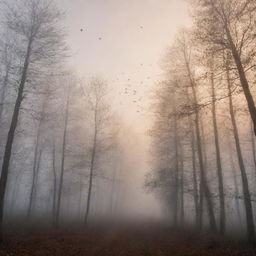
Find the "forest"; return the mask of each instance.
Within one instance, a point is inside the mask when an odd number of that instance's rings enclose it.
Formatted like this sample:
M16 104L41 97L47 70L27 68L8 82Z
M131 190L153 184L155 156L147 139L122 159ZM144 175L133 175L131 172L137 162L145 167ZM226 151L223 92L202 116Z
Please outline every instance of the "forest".
M0 188L0 255L221 255L255 255L256 237L255 229L256 213L256 107L255 102L256 64L256 0L187 0L181 1L188 10L186 25L174 25L173 36L158 46L162 54L157 55L154 64L145 64L146 60L137 60L138 66L126 63L125 58L134 58L136 50L136 39L130 38L133 22L120 30L128 44L119 46L118 37L109 39L105 33L95 35L95 29L102 26L103 3L96 1L100 17L93 30L82 25L78 27L72 19L79 16L94 20L79 4L73 18L67 20L75 3L68 3L70 9L64 10L58 0L0 0L0 161L1 165ZM145 33L138 41L150 51L154 52L154 43L146 39L158 29L136 23L136 33ZM86 67L77 62L82 52L74 54L72 47L87 34L95 36L95 41L79 46L88 56ZM159 8L159 21L169 3L175 13L178 1L158 0L162 3L144 0L147 11ZM123 19L125 12L117 13L117 1L111 0L108 4L115 18ZM108 72L118 73L118 66L126 67L130 74L117 74L114 79ZM147 53L141 48L137 51L147 59ZM76 28L76 34L70 32L71 22ZM127 16L134 15L135 9L127 10ZM109 34L115 34L115 30L108 24ZM79 72L87 68L96 72L83 73ZM138 12L139 18L144 5L140 8ZM107 40L105 52L102 45ZM120 54L118 59L113 48ZM89 0L87 6L94 5ZM97 67L103 67L99 73ZM107 64L103 65L104 57Z

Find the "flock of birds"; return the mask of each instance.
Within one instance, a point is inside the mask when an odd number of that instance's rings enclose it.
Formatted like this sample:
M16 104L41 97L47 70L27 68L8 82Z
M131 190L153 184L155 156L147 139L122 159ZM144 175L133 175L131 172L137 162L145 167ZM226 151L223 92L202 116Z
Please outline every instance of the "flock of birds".
M134 89L130 88L132 87L131 84L127 84L123 92L119 92L120 97L121 95L128 96L132 96L132 102L137 105L136 107L140 108L138 109L137 109L137 113L139 113L142 111L138 110L141 109L141 107L142 106L138 105L142 100L142 96L139 96L138 98L138 91ZM85 31L82 27L80 30L80 32L84 32ZM98 37L98 39L100 42L103 38L102 37ZM145 79L149 80L152 78L149 76ZM129 78L128 77L127 82L131 82L131 79ZM140 85L146 84L142 81L141 80ZM144 65L144 63L141 63L140 66L143 67ZM142 29L145 27L141 26L140 25L140 29ZM122 105L122 103L120 100L119 104ZM119 81L119 78L117 78L116 81ZM152 64L148 65L151 67L152 67Z
M143 97L139 91L140 91L138 86L136 89L132 86L132 82L130 78L128 78L125 82L126 84L121 91L118 92L119 96L126 97L129 99L131 99L131 103L136 104L137 112L138 113L140 113L142 108L141 109L140 103L142 102L143 98ZM148 84L142 80L139 85L139 86L146 85ZM115 80L112 81L114 82L118 82L119 86L121 82L120 80L122 80L118 78ZM118 104L123 105L123 103L121 100ZM151 79L149 75L146 79L149 80Z

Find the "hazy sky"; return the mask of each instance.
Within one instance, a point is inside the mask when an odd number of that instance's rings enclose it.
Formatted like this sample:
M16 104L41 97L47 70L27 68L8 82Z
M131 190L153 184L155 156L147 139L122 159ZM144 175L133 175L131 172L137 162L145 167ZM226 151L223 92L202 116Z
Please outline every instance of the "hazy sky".
M189 22L185 1L181 0L68 0L58 0L62 7L67 13L65 25L68 31L68 41L71 49L72 55L71 61L78 74L85 77L96 74L100 75L107 79L110 85L114 87L115 95L115 101L117 101L120 111L125 113L124 118L132 124L136 118L139 122L145 118L144 106L146 102L147 94L149 87L159 78L161 71L159 67L159 63L164 53L167 46L170 45L178 28L188 24ZM79 29L83 29L82 33Z
M113 89L113 100L115 107L126 123L136 135L136 141L133 148L134 164L131 168L131 196L132 200L130 208L138 215L140 212L150 214L153 210L158 208L153 198L144 194L142 186L145 173L150 168L148 159L149 139L145 134L150 127L150 120L148 112L149 94L150 88L161 76L160 62L168 45L170 45L178 29L183 26L189 24L186 3L182 0L57 0L66 11L67 15L65 25L68 30L68 42L71 49L71 56L70 60L74 68L80 76L87 78L92 75L98 74L105 78Z

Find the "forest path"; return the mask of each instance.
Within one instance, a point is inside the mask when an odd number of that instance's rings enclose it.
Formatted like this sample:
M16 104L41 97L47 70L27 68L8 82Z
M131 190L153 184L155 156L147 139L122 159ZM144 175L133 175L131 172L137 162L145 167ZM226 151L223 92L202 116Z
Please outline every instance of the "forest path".
M190 233L182 233L172 232L164 228L153 228L133 225L127 228L109 227L99 228L95 229L91 228L86 231L66 231L61 234L57 234L53 232L37 232L36 234L24 235L18 239L13 236L8 235L6 243L0 247L0 256L90 256L173 256L178 256L223 255L232 255L249 256L256 255L256 250L246 248L240 244L232 244L227 242L220 242L220 239L207 236L196 237Z

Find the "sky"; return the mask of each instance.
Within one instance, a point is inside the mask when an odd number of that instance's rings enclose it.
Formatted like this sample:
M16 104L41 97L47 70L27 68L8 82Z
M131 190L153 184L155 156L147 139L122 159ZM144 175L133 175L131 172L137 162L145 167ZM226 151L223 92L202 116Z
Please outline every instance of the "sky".
M71 52L71 62L73 67L80 76L87 78L94 75L99 75L106 79L115 92L114 97L118 104L118 108L125 120L132 125L135 119L140 120L144 119L147 95L151 87L161 76L160 61L165 52L166 48L170 45L178 29L189 24L189 20L185 0L131 0L127 1L123 0L58 0L61 6L66 12L65 26L68 33L68 42Z
M136 204L144 207L134 207L134 213L138 215L143 208L150 212L148 206L155 206L154 198L144 194L142 185L145 174L149 167L149 153L150 142L146 133L152 123L150 111L150 96L152 88L157 81L161 79L162 72L159 66L167 48L172 42L178 29L190 24L186 1L180 0L63 0L57 0L62 9L66 12L65 26L67 30L68 42L70 49L70 64L80 77L87 79L92 76L98 75L107 80L112 90L111 96L114 107L121 117L126 127L131 128L136 137L139 147L136 161L132 171L136 181L133 185L131 197L136 198Z

